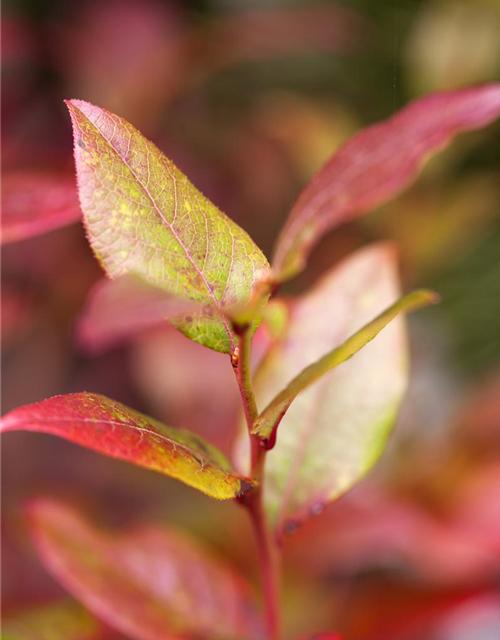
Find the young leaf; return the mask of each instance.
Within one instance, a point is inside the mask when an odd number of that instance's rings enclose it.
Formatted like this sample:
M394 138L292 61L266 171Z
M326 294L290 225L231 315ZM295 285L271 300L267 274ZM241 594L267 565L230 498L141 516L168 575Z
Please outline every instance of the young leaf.
M200 305L184 298L175 297L156 287L149 286L143 279L129 275L112 280L105 278L96 284L89 294L84 308L78 320L76 328L77 339L83 347L92 353L96 353L121 341L143 330L187 314L194 315L200 311Z
M31 171L5 172L2 178L2 193L1 240L2 244L18 241L34 236L40 235L52 230L71 224L81 219L81 214L74 182L69 175L61 173L46 173Z
M283 280L291 277L303 269L312 246L328 231L379 206L395 196L415 179L426 160L449 144L457 133L486 126L500 115L500 83L493 83L480 87L451 92L436 93L416 101L384 122L368 127L342 146L301 193L277 242L273 266L277 279Z
M401 318L396 318L374 339L349 360L333 370L297 397L282 420L276 445L269 453L266 461L265 496L267 510L279 533L293 530L302 520L321 511L324 506L351 487L370 469L382 451L399 406L407 381L406 342ZM381 244L361 250L326 274L315 288L291 306L288 326L281 338L273 347L261 366L256 382L257 400L264 406L305 368L336 348L399 297L395 253L391 245Z
M87 393L75 393L54 397L40 402L15 409L2 418L0 429L4 431L21 430L53 434L106 455L133 463L137 465L166 474L214 498L223 500L236 497L252 487L251 481L241 477L232 472L228 462L219 450L189 431L171 428L118 402L97 394Z
M325 375L329 371L351 358L368 343L376 337L381 330L399 314L408 313L437 302L439 298L434 292L427 290L416 290L400 299L336 348L306 368L293 379L270 403L260 415L254 426L252 432L264 439L274 441L279 424L292 402L298 394Z
M212 556L188 536L165 528L140 528L126 533L106 532L94 528L72 509L55 501L37 500L29 509L32 533L38 553L48 571L76 598L98 617L128 636L141 640L185 640L191 637L221 640L239 637L256 640L262 637L261 623L256 613L248 587L231 568Z
M215 350L231 353L236 345L229 321L215 310L219 307L243 306L251 299L255 285L265 278L269 268L266 258L246 233L222 213L190 183L177 167L125 120L105 110L80 100L67 101L74 128L75 154L80 200L91 245L107 273L113 278L127 274L142 276L151 285L162 288L175 296L183 297L207 306L207 312L185 320L177 326L189 337Z

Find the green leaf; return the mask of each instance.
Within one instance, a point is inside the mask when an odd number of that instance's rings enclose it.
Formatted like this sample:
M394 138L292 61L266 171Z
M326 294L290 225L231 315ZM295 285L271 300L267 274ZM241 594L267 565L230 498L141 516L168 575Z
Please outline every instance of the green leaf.
M73 124L75 145L75 155L80 201L89 238L94 251L107 273L113 278L131 273L143 277L149 284L162 288L175 296L184 297L206 306L206 313L187 317L177 325L188 337L212 349L231 354L236 346L230 323L217 308L244 307L251 299L256 285L267 278L269 267L266 258L248 235L196 189L181 171L131 125L121 118L105 110L80 100L67 101Z
M2 418L0 431L22 430L52 434L114 458L120 459L170 476L214 498L221 500L235 498L252 487L252 482L235 474L222 453L215 447L189 431L171 428L120 403L101 395L89 393L74 393L54 397L40 402L15 409Z
M282 420L276 445L268 454L265 473L265 504L271 520L280 535L285 531L292 530L302 521L319 512L330 502L352 487L373 465L383 449L407 384L407 348L403 320L399 317L394 320L369 343L341 366L330 371L298 395ZM399 296L396 253L391 245L381 244L362 249L327 273L307 295L290 304L288 325L263 362L256 379L256 393L259 406L265 406L302 371L341 345L396 300Z
M251 432L267 440L275 438L278 426L292 402L298 394L325 375L329 371L351 358L361 349L377 336L380 331L385 328L388 323L401 313L409 313L418 309L439 302L439 296L434 292L427 290L416 290L400 299L340 345L309 366L296 376L271 402L260 415Z

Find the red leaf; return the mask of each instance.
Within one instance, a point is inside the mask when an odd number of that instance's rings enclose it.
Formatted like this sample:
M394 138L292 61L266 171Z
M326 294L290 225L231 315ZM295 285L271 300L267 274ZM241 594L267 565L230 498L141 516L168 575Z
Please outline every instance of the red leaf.
M215 447L189 431L171 428L120 403L101 395L88 393L75 393L58 396L13 410L2 419L0 431L23 430L53 434L99 452L176 478L212 497L220 500L235 498L250 488L253 482L233 473L224 455Z
M18 171L5 174L2 179L2 244L20 240L45 233L52 230L68 225L79 220L82 214L79 206L76 188L72 177L62 173L47 173L32 171Z
M493 578L499 559L498 532L485 520L478 525L471 516L465 521L440 517L426 511L417 505L403 501L394 496L366 488L362 491L347 496L328 511L322 518L312 522L307 530L290 539L289 546L289 560L295 565L303 568L309 576L325 576L334 573L351 574L362 570L368 572L375 569L400 567L433 585L450 585ZM490 498L488 514L496 514L494 503ZM473 496L480 504L483 500L477 495ZM497 485L490 483L493 487L492 494Z
M312 246L328 231L379 206L396 195L416 178L421 167L430 156L447 146L458 132L484 127L500 115L500 84L495 83L477 88L432 94L414 102L386 121L369 127L359 133L344 145L316 175L300 195L278 240L273 266L278 278L285 279L294 275L304 267Z
M150 527L137 529L126 533L104 532L91 526L73 509L53 501L37 500L29 509L33 538L39 555L48 571L71 593L96 615L118 630L139 640L186 640L187 636L222 639L236 637L261 638L261 624L252 604L249 589L240 576L229 567L213 557L188 536L165 528Z
M482 597L482 593L488 599L488 591L477 585L459 585L447 590L434 590L417 582L383 579L376 574L371 580L367 575L357 586L356 590L346 602L342 610L342 631L348 640L428 640L432 638L445 638L450 639L450 635L440 633L440 622ZM466 634L461 639L475 640L482 636Z

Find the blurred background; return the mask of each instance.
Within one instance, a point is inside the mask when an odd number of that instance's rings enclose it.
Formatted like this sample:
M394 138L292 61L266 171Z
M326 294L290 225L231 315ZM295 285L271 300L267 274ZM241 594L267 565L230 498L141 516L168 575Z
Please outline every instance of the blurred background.
M3 219L28 217L33 206L77 208L73 171L71 129L63 98L82 98L115 112L132 122L170 157L211 200L249 232L270 258L275 238L301 188L342 142L363 126L385 118L412 99L429 92L489 81L500 76L500 2L496 0L358 0L331 2L280 0L107 0L4 0L2 10ZM307 271L286 286L286 294L299 294L336 261L370 241L392 239L400 246L403 287L429 286L442 293L442 305L410 319L412 382L398 426L380 463L363 483L290 538L286 545L286 603L288 636L332 628L351 640L497 640L500 636L500 256L499 125L462 137L429 164L416 184L387 206L328 235L313 254ZM2 253L2 412L60 393L85 390L103 393L171 424L196 430L229 452L238 415L237 389L226 357L203 349L168 328L155 328L91 351L74 329L89 292L102 275L78 222L46 233L8 237ZM61 638L65 635L30 636L29 628L58 627L63 592L41 567L27 539L21 505L38 493L66 497L113 526L149 520L184 525L235 561L256 582L254 557L242 543L249 527L237 504L217 504L162 476L108 459L45 435L8 434L2 442L3 512L3 598L5 615L24 627L25 638ZM37 607L56 602L52 617L36 616Z

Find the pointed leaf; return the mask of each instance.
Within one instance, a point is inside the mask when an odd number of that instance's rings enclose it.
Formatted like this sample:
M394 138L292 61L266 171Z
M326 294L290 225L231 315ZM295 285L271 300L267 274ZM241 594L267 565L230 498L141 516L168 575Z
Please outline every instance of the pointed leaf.
M124 340L141 331L181 316L188 314L194 315L200 312L200 305L184 298L175 297L161 289L149 285L143 280L135 276L128 275L112 280L105 278L96 284L87 298L85 306L78 320L76 330L77 338L83 347L92 353L99 352Z
M215 447L188 431L169 427L118 402L97 394L87 393L74 393L58 396L13 410L1 419L1 431L21 430L53 434L90 449L176 478L212 497L223 500L233 498L252 487L251 482L233 473L223 454Z
M97 616L123 633L139 640L185 640L190 637L223 640L232 640L237 637L253 639L261 637L261 624L256 614L248 587L231 568L213 557L186 534L163 528L150 527L133 530L126 533L106 532L96 529L68 506L50 500L38 500L29 509L33 538L39 555L48 571L75 597Z
M329 371L351 358L377 336L381 330L399 314L411 312L428 305L437 303L439 299L436 293L428 290L416 290L400 299L340 345L306 368L293 379L271 402L260 415L254 426L252 432L264 439L274 439L276 435L276 430L287 410L297 395L322 377Z
M1 222L2 236L1 240L2 244L18 241L34 236L40 235L52 230L71 224L81 219L81 212L73 179L65 173L47 173L32 171L6 172L2 177L2 211Z
M414 102L386 121L369 127L359 133L344 145L340 149L316 175L300 195L278 240L273 265L277 278L281 280L291 277L304 268L311 247L328 231L379 206L395 196L415 179L426 160L449 144L457 133L484 127L500 116L500 84L494 83L477 88L432 94Z
M185 175L129 123L108 111L79 100L67 101L74 128L75 154L80 200L90 241L98 258L109 275L114 278L129 273L141 276L150 284L162 288L175 296L186 297L208 307L206 314L186 320L179 327L191 338L213 349L227 353L234 351L234 336L227 320L213 308L245 305L251 298L254 286L268 274L268 263L261 251L241 228L223 214L189 182Z
M373 465L381 453L392 425L407 382L407 354L402 318L396 318L375 338L348 361L328 373L297 397L282 420L276 445L269 453L266 462L266 483L265 498L267 510L279 533L292 530L304 519L319 512L330 502L354 485ZM260 406L264 406L299 373L329 351L336 348L399 297L395 253L391 245L381 244L361 250L326 274L308 294L291 305L289 323L280 340L273 347L261 366L256 382L256 393Z

